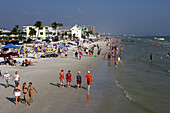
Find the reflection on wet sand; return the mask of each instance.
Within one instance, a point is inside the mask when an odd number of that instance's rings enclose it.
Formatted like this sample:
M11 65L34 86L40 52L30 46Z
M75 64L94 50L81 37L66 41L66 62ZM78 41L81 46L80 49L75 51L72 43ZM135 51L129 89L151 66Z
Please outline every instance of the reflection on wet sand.
M90 105L90 100L91 100L90 96L90 92L88 90L88 93L86 97L85 103L87 106L88 108Z

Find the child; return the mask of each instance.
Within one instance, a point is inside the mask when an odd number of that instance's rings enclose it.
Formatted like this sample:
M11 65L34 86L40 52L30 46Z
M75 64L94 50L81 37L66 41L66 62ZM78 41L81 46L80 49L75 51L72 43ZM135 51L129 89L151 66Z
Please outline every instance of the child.
M82 73L79 71L78 70L78 74L76 78L77 78L77 89L81 88L82 86L81 87L82 78L80 74Z

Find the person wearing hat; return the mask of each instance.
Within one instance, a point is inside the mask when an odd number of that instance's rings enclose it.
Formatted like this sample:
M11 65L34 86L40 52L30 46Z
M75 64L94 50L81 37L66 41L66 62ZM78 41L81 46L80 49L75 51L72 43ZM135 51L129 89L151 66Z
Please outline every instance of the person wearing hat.
M90 89L90 87L92 79L92 74L91 76L90 71L88 71L88 75L87 73L86 77L88 88L88 92Z
M78 70L78 75L76 76L77 80L77 89L81 88L82 86L81 87L82 79L82 78L80 74L82 73L79 71Z
M66 75L67 85L69 88L70 86L71 78L72 76L70 72L71 72L70 69Z
M2 79L4 79L5 77L6 84L5 88L9 87L8 81L10 78L10 76L7 70L6 72Z

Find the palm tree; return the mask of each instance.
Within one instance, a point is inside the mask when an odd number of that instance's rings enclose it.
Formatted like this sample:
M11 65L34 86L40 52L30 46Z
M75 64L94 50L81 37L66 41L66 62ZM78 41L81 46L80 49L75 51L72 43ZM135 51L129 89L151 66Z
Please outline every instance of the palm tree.
M30 30L29 35L32 36L36 35L36 30L35 30L32 28L30 28Z
M74 33L73 36L74 41L76 37Z
M37 38L39 34L39 30L42 26L42 22L40 21L36 21L34 25L37 29L38 27L38 31L37 36Z
M51 27L55 29L55 32L58 25L56 22L53 22L51 25Z
M71 41L72 39L72 35L70 33L68 36Z
M56 22L53 22L51 25L52 28L56 29L58 25Z

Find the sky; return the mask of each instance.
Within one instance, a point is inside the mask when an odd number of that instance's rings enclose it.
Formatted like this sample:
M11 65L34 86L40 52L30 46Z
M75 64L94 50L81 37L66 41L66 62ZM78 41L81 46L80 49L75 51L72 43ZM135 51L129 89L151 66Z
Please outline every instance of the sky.
M66 26L72 26L76 24L79 25L93 25L96 27L96 31L102 33L110 33L114 35L120 35L124 34L131 35L129 34L142 35L147 35L170 34L170 0L0 0L0 28L5 28L11 30L15 25L19 25L21 30L23 26L29 25L33 25L37 21L42 21L43 25L47 25L48 27L51 23L56 22L62 23Z

